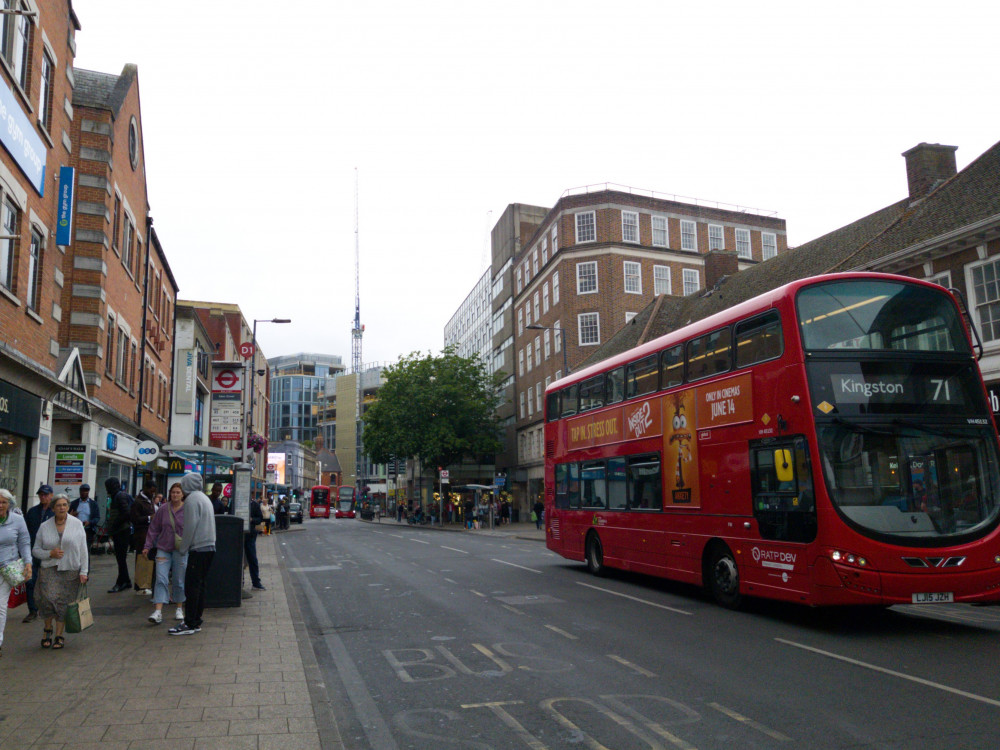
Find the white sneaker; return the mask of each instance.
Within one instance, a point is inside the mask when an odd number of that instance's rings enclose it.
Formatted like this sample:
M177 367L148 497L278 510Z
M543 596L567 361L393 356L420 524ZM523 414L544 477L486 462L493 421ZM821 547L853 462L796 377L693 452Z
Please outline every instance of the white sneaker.
M175 614L175 620L182 621L184 620L184 612L182 607L177 607Z
M154 624L160 624L162 621L162 614L161 610L155 610L148 618L149 621Z

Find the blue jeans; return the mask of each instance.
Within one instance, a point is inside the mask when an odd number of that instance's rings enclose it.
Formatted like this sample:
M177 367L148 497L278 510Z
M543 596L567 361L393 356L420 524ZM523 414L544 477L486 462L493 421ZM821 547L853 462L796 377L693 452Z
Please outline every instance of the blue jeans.
M167 594L172 572L173 594L172 601L177 604L185 603L185 590L184 585L187 562L187 554L182 554L175 550L169 553L161 550L157 550L155 561L156 565L153 601L156 604L165 604L172 600Z
M41 566L41 562L39 559L32 557L32 575L26 586L27 605L30 613L36 613L38 610L34 597L34 590L38 577Z

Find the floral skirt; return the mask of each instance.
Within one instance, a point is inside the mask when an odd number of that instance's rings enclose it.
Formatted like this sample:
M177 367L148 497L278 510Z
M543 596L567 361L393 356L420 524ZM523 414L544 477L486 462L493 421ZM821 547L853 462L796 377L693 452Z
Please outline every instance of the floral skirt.
M76 600L79 590L79 571L60 571L53 567L42 567L39 572L39 576L36 586L36 595L39 613L45 619L54 618L61 623L64 619L66 610L69 604Z

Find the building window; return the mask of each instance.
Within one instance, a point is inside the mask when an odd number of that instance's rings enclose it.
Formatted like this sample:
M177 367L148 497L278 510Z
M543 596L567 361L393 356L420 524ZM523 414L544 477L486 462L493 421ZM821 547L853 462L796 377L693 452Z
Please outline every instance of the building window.
M542 411L544 403L542 389L542 385L540 382L535 384L535 396L539 412ZM536 457L540 456L541 436L540 431L535 431L535 443L536 449L534 454Z
M553 304L558 304L560 299L559 290L559 273L555 272L552 276L552 288Z
M621 215L622 223L622 242L639 243L639 221L638 212L622 211Z
M540 337L536 336L534 341L535 359L535 366L538 367L541 365L542 359L542 354L540 342Z
M127 370L128 338L124 329L119 327L117 331L116 370L115 378L118 383L124 385L126 384Z
M576 221L576 243L592 242L596 240L596 228L595 211L580 213L575 215Z
M524 304L525 319L526 325L530 326L532 324L531 303L530 299Z
M534 389L529 385L527 389L527 401L528 417L531 417L533 415L535 410ZM526 438L528 437L526 434Z
M776 236L774 233L762 233L762 258L765 260L775 257L777 255Z
M13 291L14 279L15 239L1 239L0 244L0 286ZM4 235L10 238L17 236L17 230L19 214L19 208L8 199L4 199L0 211L0 223Z
M657 265L653 267L654 273L654 295L671 294L671 276L670 267L666 266Z
M562 332L561 321L557 320L553 325L554 341L554 351L557 352L561 351L562 345Z
M27 91L27 79L29 56L29 48L31 25L30 16L24 15L3 14L0 18L2 25L2 39L0 39L0 52L12 70L15 79L23 90ZM12 2L12 0L4 0L1 7L5 9L28 11L27 5L23 2Z
M538 252L537 247L533 253L532 262L532 276L537 276L538 272Z
M138 356L138 345L136 341L132 339L131 344L131 360L129 366L129 389L131 393L135 393L138 382Z
M577 294L583 294L596 293L598 290L597 265L596 261L578 263L576 267L577 273Z
M709 250L724 250L723 227L720 225L709 225Z
M531 271L530 260L526 259L523 265L523 269L525 282L526 286L530 282L531 278Z
M624 261L624 288L626 293L642 294L641 275L641 266L639 262L629 261Z
M594 312L592 313L583 313L578 316L578 333L581 346L596 345L600 343L599 319L599 313Z
M516 292L520 293L522 289L522 273L520 267L518 267L515 272Z
M553 256L555 255L558 249L558 230L557 225L553 225L551 233L551 247Z
M667 219L664 217L652 216L652 245L660 247L668 247L668 228Z
M43 49L41 71L41 80L39 100L39 121L46 131L51 131L53 88L53 82L55 66L48 52Z
M121 200L120 196L116 192L114 199L114 209L112 233L112 249L120 255L120 247L119 242L120 228Z
M543 266L547 263L548 257L548 238L543 236L541 243L541 266L545 267Z
M682 269L683 291L684 296L688 296L697 292L700 287L700 275L698 269Z
M525 393L523 390L520 394L519 402L519 415L522 420L525 416L525 404L526 398Z
M549 294L549 285L547 281L543 286L542 293L542 309L543 313L547 313L550 307Z
M534 318L537 322L540 318L540 295L538 291L536 291L533 296L533 306Z
M697 251L696 225L694 221L681 220L681 249L689 251Z
M526 346L526 371L529 372L532 370L533 364L533 354L532 349L533 347L532 342L529 341Z
M121 257L122 265L126 268L130 275L132 275L132 240L134 233L134 228L130 217L126 216L124 220L124 225L123 240L121 250Z
M987 341L994 341L1000 339L1000 258L971 268L971 275L976 311L978 315L983 338Z
M107 321L106 342L104 355L106 367L105 371L108 376L112 376L114 372L113 346L114 340L115 320L113 316L109 315Z
M32 227L29 255L29 262L27 278L28 285L26 301L27 307L37 312L40 306L41 282L43 257L42 236Z
M523 309L519 308L517 312L517 319L518 335L520 336L523 332Z
M546 328L543 332L544 356L546 360L550 357L551 349L550 330Z
M750 240L750 230L737 228L735 231L736 247L738 257L748 259L752 259L752 254Z

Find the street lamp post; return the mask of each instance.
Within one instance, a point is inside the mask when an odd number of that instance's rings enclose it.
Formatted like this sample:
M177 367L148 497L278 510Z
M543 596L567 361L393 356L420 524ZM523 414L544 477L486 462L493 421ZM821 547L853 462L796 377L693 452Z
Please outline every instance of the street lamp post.
M568 366L567 353L566 348L567 344L566 335L566 329L559 326L545 326L538 324L528 324L525 329L540 330L551 330L560 332L561 340L561 347L563 356L564 368L564 375L570 374L570 370Z
M243 439L243 457L244 463L248 463L248 442L249 436L253 434L254 409L255 399L255 382L257 350L256 339L256 328L258 322L267 322L277 324L284 324L291 323L291 319L285 319L274 318L270 319L254 319L253 323L252 342L253 351L251 357L251 373L249 402L250 410L248 427Z

